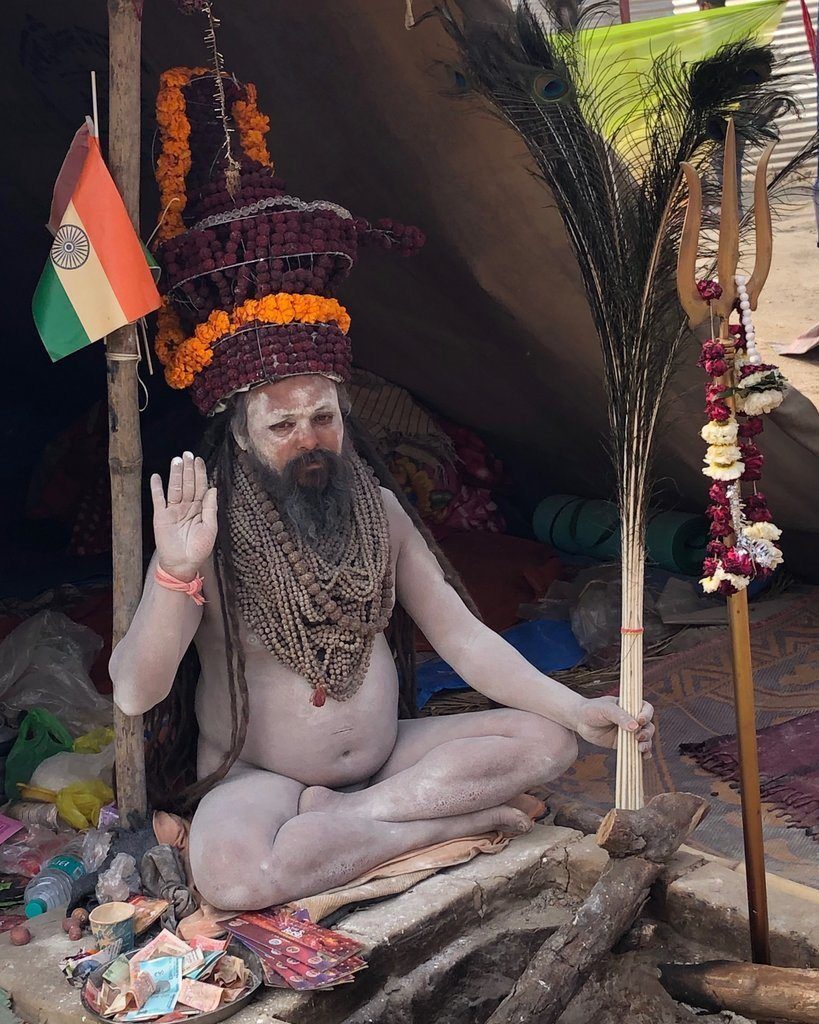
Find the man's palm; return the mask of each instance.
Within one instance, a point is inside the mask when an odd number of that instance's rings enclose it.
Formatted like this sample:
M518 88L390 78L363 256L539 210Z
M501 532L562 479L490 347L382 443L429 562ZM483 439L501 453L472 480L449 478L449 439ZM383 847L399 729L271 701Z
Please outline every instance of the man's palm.
M215 488L208 488L206 469L203 460L186 452L183 457L172 460L169 477L167 501L159 475L151 477L151 487L154 510L154 530L158 560L161 567L172 575L193 577L212 553L217 531L217 497Z

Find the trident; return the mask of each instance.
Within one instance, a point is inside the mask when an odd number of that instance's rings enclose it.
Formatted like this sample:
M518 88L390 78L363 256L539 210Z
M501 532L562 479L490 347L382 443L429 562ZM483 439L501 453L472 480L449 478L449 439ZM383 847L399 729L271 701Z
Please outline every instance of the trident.
M768 916L753 682L747 591L743 590L727 597L732 653L733 677L738 743L740 786L752 956L755 963L770 964ZM735 127L731 118L725 139L717 264L718 281L723 293L711 305L701 297L697 288L696 265L702 214L702 187L695 168L690 163L682 162L689 195L677 262L677 291L692 331L702 325L713 311L719 318L719 339L725 348L729 369L724 379L728 388L736 384L735 351L728 328L730 315L737 298L736 276L739 259L739 220ZM753 212L756 232L755 266L746 286L750 307L755 310L770 269L772 254L772 224L766 177L773 144L762 155L755 173ZM728 401L733 409L734 401L732 396Z

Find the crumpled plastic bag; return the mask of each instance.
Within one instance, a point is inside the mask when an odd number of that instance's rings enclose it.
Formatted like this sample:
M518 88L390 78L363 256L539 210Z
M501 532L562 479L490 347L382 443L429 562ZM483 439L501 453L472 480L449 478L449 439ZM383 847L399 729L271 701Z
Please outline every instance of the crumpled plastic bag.
M84 830L98 824L100 809L112 800L114 795L111 788L99 780L76 782L62 788L56 795L54 801L62 820L78 830Z
M30 823L0 845L0 874L19 875L30 878L37 874L45 862L62 851L73 837L73 833L57 833L51 829Z
M96 872L106 860L114 835L109 831L97 828L90 828L86 834L83 842L82 857L85 868L88 873Z
M136 868L136 861L134 857L125 853L119 853L114 858L109 868L100 874L95 890L98 903L115 902L126 902L130 894L141 892L141 880Z
M19 786L29 783L40 764L63 752L70 750L72 745L72 738L60 721L48 711L42 708L32 708L23 718L18 736L5 762L4 783L6 797L11 800L16 800L19 796Z
M571 627L575 637L588 654L592 665L607 664L618 659L622 636L622 588L619 578L613 579L591 579L584 587L570 613ZM654 598L647 588L644 593L643 624L644 629L643 642L646 647L670 636L674 629L664 626L656 611ZM600 570L616 569L619 575L619 567L604 567Z
M97 754L113 743L115 736L115 730L111 727L98 727L79 737L74 741L73 748L74 752L85 754Z
M30 786L58 791L76 782L100 780L110 787L112 782L115 754L114 744L111 743L99 753L78 753L69 751L55 754L42 761L36 768L30 778Z
M90 629L74 622L62 613L46 610L31 617L19 626L0 643L0 711L9 718L35 707L45 708L63 722L74 738L100 726L110 726L113 718L112 700L98 693L90 679L88 671L102 646L102 639Z

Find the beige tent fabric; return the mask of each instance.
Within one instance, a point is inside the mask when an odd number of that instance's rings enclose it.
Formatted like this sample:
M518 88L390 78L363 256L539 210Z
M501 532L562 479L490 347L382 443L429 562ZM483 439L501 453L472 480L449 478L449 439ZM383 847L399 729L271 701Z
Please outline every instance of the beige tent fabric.
M561 222L519 139L471 98L450 96L452 47L435 18L406 31L404 0L336 0L331 4L271 4L250 0L222 2L220 46L229 69L258 84L261 107L271 115L270 149L292 192L308 199L328 198L366 217L391 216L423 227L429 243L415 259L365 252L340 296L352 314L351 336L358 364L409 389L424 405L479 430L506 461L520 495L531 502L550 492L611 495L600 352L581 283ZM34 224L45 220L52 181L76 125L64 113L65 96L104 55L105 7L41 0L29 15L21 4L10 7L4 25L2 73L8 76L5 132L16 140L3 158ZM799 534L815 533L819 477L819 417L811 404L794 393L769 421L762 441L767 458L763 488L800 561L818 546ZM707 482L701 474L702 374L696 368L693 338L682 370L673 384L656 469L662 495L670 506L697 511L704 506ZM169 65L204 61L201 18L178 16L171 0L146 5L144 20L144 139L150 141L152 109L159 72ZM148 227L157 201L146 150L143 206ZM416 19L427 1L414 0ZM776 302L776 295L763 292L762 303Z

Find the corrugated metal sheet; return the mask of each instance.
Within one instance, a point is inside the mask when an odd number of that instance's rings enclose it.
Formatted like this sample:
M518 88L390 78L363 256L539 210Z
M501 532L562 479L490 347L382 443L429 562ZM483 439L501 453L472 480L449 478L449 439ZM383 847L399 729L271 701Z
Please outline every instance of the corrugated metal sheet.
M775 154L772 166L780 166L793 156L816 130L817 122L817 87L816 78L805 35L799 0L788 0L782 19L774 37L774 43L778 56L787 60L789 73L794 76L794 91L802 106L799 117L793 115L782 119L782 139ZM631 14L633 20L644 20L676 14L690 13L698 9L696 0L631 0ZM811 5L815 7L815 0L810 0Z

